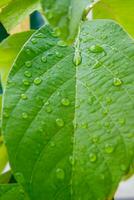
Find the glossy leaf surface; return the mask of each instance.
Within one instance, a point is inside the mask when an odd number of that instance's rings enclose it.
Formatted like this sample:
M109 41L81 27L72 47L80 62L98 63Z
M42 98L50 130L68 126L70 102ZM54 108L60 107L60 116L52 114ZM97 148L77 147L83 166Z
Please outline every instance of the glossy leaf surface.
M107 199L114 195L116 189L123 176L128 173L133 161L134 135L133 131L134 105L133 99L134 95L133 84L134 42L119 25L112 21L108 20L96 20L89 22L84 22L81 27L81 31L76 44L76 48L65 46L64 42L57 39L51 29L47 26L43 27L32 36L22 49L16 61L10 74L6 90L5 97L3 117L3 130L8 149L11 166L19 183L23 185L31 200L43 199L52 200L76 200L80 199L85 200L102 200Z

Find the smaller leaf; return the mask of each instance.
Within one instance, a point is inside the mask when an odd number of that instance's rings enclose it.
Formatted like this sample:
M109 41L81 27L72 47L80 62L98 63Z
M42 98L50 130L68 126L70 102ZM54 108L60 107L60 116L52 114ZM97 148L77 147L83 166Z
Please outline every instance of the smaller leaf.
M10 36L1 43L0 44L0 72L2 81L2 85L5 85L8 74L14 60L19 52L21 48L28 39L34 32L35 31L26 31L28 32L23 32L15 34Z
M51 0L53 1L47 0L41 0L45 16L50 23L55 29L56 34L66 41L70 42L74 41L74 39L78 31L79 25L80 24L84 9L85 9L87 5L88 5L93 1L89 0L57 0L59 1ZM77 5L77 9L76 7Z
M12 1L4 8L0 14L0 20L4 26L7 30L8 32L18 24L27 16L33 12L35 10L40 8L40 5L39 0L27 0L29 1L23 0L14 0Z

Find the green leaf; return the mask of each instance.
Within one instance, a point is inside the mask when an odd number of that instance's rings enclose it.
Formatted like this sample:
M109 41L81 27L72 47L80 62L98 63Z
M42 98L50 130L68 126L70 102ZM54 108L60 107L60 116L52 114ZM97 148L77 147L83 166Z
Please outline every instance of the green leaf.
M57 0L59 1L51 0L42 0L42 4L45 16L53 27L55 28L55 33L56 31L57 35L61 37L61 38L70 42L74 41L74 39L77 34L78 30L81 20L83 12L87 5L91 4L91 0Z
M34 32L35 31L27 31L29 32L24 32L15 34L10 36L1 43L0 44L0 70L2 86L4 86L5 87L8 75L12 65L17 55L24 44L28 39ZM8 161L8 157L7 152L5 145L4 143L3 145L3 138L0 136L0 172L2 172L6 165ZM1 115L2 99L2 95L0 95L0 113ZM1 136L1 126L0 128L0 134Z
M123 25L126 30L133 36L134 36L134 17L133 13L134 1L132 0L123 1L121 0L100 0L102 1L98 2L94 8L93 13L93 18L95 19L99 19L106 18L113 19L120 23L122 25Z
M1 0L0 3L0 9L7 5L11 0Z
M7 30L8 31L9 31L21 22L24 18L30 14L35 10L36 10L40 8L40 5L39 0L12 0L2 11L0 14L0 20L4 26Z
M28 198L25 194L22 188L17 184L2 184L4 185L0 185L0 200L28 200Z
M102 200L110 198L114 193L123 176L129 172L129 169L133 162L134 136L133 130L134 106L133 98L134 96L133 84L134 43L119 25L110 20L97 20L83 23L80 35L76 43L76 48L63 46L64 43L53 37L53 33L47 25L35 33L23 48L20 53L16 61L10 74L5 96L3 118L3 131L7 145L11 166L15 174L17 180L25 189L28 193L31 200L43 199L54 200L68 200L72 199L95 200ZM72 63L73 59L77 65L77 67ZM32 40L38 41L33 44Z
M4 85L5 86L7 78L9 71L11 68L12 64L20 50L24 44L28 39L34 32L35 31L26 31L28 32L23 32L15 34L10 36L1 43L0 44L0 72L2 81L2 85Z
M0 184L7 184L10 180L12 173L11 175L11 170L8 171L0 175Z

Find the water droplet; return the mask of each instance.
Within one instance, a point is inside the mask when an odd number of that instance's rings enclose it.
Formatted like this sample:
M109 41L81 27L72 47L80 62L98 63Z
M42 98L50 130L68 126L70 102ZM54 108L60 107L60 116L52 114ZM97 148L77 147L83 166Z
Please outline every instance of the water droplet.
M109 154L110 154L114 151L114 147L110 144L106 144L105 147L105 152Z
M81 126L81 128L86 129L88 128L88 123L82 123Z
M114 78L114 82L113 80L114 86L118 86L122 85L122 81L118 78Z
M106 127L110 127L110 122L105 122L104 125Z
M99 53L104 52L104 49L99 45L93 45L88 49L93 53Z
M34 79L34 84L37 85L41 84L42 80L40 77L38 77Z
M99 137L95 136L93 137L92 138L92 142L94 143L98 143L99 141Z
M108 113L108 110L106 109L104 111L103 109L103 114L105 117Z
M46 56L42 56L41 61L45 63L47 62L47 57Z
M88 104L91 105L92 105L94 101L94 97L89 97L88 100Z
M51 106L47 106L46 108L46 112L49 113L53 112L52 111L52 110Z
M67 106L71 105L70 104L70 102L68 98L63 98L61 101L62 105Z
M26 67L31 67L32 66L32 62L30 61L26 61L25 64Z
M28 48L26 48L26 53L29 54L30 54L30 49Z
M15 173L15 175L17 182L23 184L24 182L24 178L22 174L18 172L19 173Z
M70 156L69 157L69 161L71 165L74 165L74 159L72 155Z
M30 82L29 81L24 79L23 82L23 83L25 86L29 86L30 84Z
M61 47L66 47L68 45L63 41L61 40L57 42L57 45Z
M119 124L122 125L126 124L125 123L125 119L124 118L120 118L119 120Z
M107 104L111 104L112 103L112 99L110 97L106 97L106 102Z
M97 157L95 153L90 153L89 158L91 163L92 162L96 162L97 158Z
M60 168L59 167L56 171L56 177L61 180L63 180L65 176L64 170Z
M25 70L24 75L29 78L32 76L31 72L27 71L26 72Z
M22 116L23 119L27 119L28 117L28 115L25 111L24 113L23 111Z
M58 118L57 120L56 118L56 122L57 126L62 127L64 126L64 121L62 119Z
M53 143L52 141L50 144L51 147L54 147L55 145L54 141Z
M102 66L102 62L100 61L98 61L94 66L94 68L98 68Z
M33 44L36 44L37 42L36 38L32 38L31 41Z
M24 100L26 100L28 98L26 94L21 94L21 98Z
M59 58L63 57L63 54L62 53L57 51L56 54L57 57Z
M56 27L54 30L54 34L52 35L56 34L54 35L57 36L57 37L61 35L61 31L59 27Z
M82 61L82 57L80 52L78 51L80 50L76 50L75 53L74 57L73 62L75 65L76 66L80 65Z

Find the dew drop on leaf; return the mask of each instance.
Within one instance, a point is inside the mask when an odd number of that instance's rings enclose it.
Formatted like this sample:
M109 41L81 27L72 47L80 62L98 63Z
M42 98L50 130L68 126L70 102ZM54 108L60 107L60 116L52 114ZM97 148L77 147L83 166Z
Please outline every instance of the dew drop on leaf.
M119 124L122 125L126 124L125 123L125 119L124 118L120 118L119 120Z
M118 78L114 78L113 84L115 85L113 86L118 86L122 85L122 81Z
M105 117L108 113L108 110L106 109L104 111L103 109L103 114Z
M82 57L80 52L77 50L76 49L73 61L74 65L76 66L80 65L82 61Z
M58 47L59 46L62 47L66 47L67 45L64 41L60 40L57 42Z
M26 100L28 98L26 94L21 94L21 98L24 100Z
M56 53L55 53L58 58L62 58L63 56L64 55L60 52L56 51Z
M99 45L93 45L88 49L93 53L100 53L104 52L104 49Z
M86 129L88 128L88 123L82 123L81 126L81 128Z
M31 67L32 66L32 62L30 61L26 61L25 64L26 67Z
M30 84L31 83L27 80L25 79L24 78L23 83L25 86L29 86Z
M61 35L61 31L59 27L56 27L54 30L54 34L53 35L57 36L57 37Z
M41 84L42 80L40 77L36 77L34 80L34 84L37 85Z
M62 127L64 126L64 121L62 119L58 118L57 120L56 118L56 122L57 126Z
M90 153L89 156L90 162L96 162L97 158L96 154L94 153Z
M23 119L27 119L28 117L28 115L25 111L24 113L23 111L22 116Z
M111 97L106 97L106 102L107 104L111 104L112 102L112 101Z
M18 172L19 173L15 173L15 177L17 181L18 182L22 184L24 183L24 179L22 174Z
M70 102L68 98L64 98L61 100L61 104L65 106L69 106L70 104Z
M60 168L56 169L56 175L57 179L63 180L65 176L64 170Z
M51 106L47 106L46 108L46 112L49 113L53 112L52 111L52 110Z
M37 43L37 40L34 38L32 38L31 41L34 45L35 44Z
M47 57L46 56L42 56L41 61L45 63L47 62Z
M72 166L74 164L74 160L72 155L70 156L69 157L69 161Z
M105 147L105 152L109 154L110 154L114 151L114 147L110 144L106 144Z
M102 66L102 62L100 61L98 61L94 66L94 68L98 68Z
M52 141L50 144L51 147L54 147L55 145L54 141L53 143Z
M94 143L98 143L99 141L99 137L95 136L93 137L92 138L92 142Z
M32 76L31 72L27 71L26 72L25 70L24 75L29 78Z

